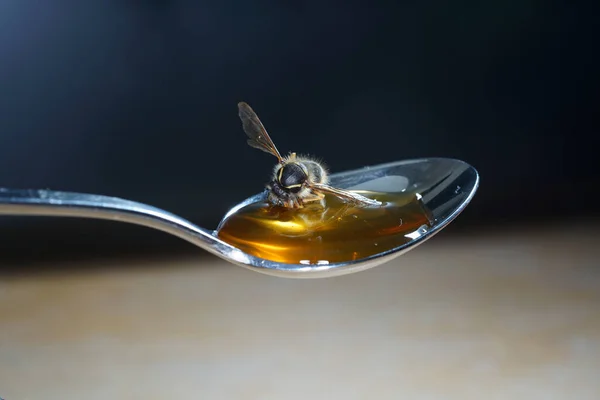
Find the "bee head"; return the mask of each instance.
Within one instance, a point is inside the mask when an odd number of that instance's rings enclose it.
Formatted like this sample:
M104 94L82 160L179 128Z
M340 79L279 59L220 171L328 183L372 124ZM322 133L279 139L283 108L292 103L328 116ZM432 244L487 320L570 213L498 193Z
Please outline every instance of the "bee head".
M294 193L298 193L302 189L303 185L308 178L308 174L305 168L301 164L293 162L283 164L277 173L277 180L279 184L287 191Z

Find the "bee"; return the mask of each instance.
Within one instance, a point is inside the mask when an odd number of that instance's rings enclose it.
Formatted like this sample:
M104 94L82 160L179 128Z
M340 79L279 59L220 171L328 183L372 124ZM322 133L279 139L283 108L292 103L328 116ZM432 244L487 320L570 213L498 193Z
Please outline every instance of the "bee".
M382 203L353 192L333 187L328 184L329 180L328 172L322 164L310 158L299 156L295 153L290 153L287 157L282 157L253 109L246 102L239 102L238 106L239 116L242 122L243 129L249 138L247 142L250 146L273 155L278 159L278 163L274 168L271 180L266 186L268 191L268 200L271 204L294 209L303 208L306 203L317 202L322 202L326 194L334 195L347 203L357 206L381 206Z

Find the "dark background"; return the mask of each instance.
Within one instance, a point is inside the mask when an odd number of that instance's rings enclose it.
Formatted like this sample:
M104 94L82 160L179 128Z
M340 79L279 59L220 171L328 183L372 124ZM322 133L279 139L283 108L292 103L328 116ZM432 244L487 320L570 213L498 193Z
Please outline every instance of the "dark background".
M245 100L257 111L282 153L290 150L322 156L334 172L403 159L436 156L462 158L480 171L481 187L472 203L450 228L455 232L475 232L508 224L555 223L598 215L592 196L597 182L597 123L599 78L597 8L552 1L422 2L299 2L105 1L37 2L6 0L0 2L0 187L41 188L112 195L159 206L212 229L231 206L262 189L275 159L248 146L237 115L237 101ZM24 263L56 257L69 258L197 250L178 239L140 227L101 221L0 217L0 263Z

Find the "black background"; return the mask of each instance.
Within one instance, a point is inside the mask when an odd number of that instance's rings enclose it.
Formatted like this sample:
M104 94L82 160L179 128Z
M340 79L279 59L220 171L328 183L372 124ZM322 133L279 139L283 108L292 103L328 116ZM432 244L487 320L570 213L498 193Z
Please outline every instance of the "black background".
M593 199L597 179L598 49L597 8L552 1L422 2L338 2L71 1L34 2L7 0L0 2L0 186L15 188L44 188L111 195L156 205L212 229L231 206L263 188L275 159L248 146L237 115L237 101L246 100L258 113L280 150L314 154L324 159L333 172L402 159L436 156L459 158L472 164L481 172L481 188L470 206L452 225L456 232L498 227L500 223L560 223L566 219L598 215ZM143 228L108 222L0 217L0 251L3 262L66 257L167 252L192 249L180 240Z

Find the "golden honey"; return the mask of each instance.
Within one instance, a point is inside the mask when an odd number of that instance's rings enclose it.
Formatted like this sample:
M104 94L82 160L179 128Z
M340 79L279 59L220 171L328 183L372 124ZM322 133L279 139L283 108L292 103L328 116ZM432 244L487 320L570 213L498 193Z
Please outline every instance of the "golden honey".
M245 206L224 220L217 232L219 238L249 254L265 259L283 263L302 264L324 264L349 261L363 258L392 249L409 242L429 228L432 222L430 214L417 194L371 192L366 190L356 192L384 203L382 207L354 207L333 196L325 196L324 205L318 204L308 205L301 209L289 209L273 206L265 202L258 202Z

